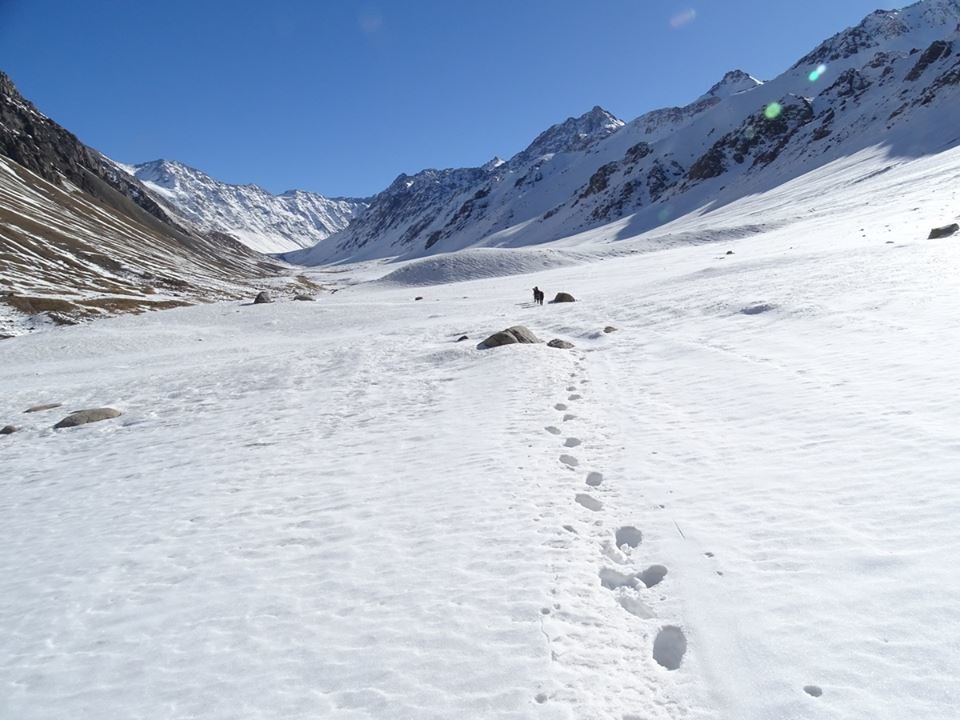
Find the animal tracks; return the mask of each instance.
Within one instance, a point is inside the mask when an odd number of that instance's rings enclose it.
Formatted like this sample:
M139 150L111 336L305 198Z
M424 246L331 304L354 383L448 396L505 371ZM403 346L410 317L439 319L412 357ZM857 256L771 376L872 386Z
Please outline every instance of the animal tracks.
M566 447L571 448L580 446L582 444L581 440L575 437L569 437L565 440L564 445Z

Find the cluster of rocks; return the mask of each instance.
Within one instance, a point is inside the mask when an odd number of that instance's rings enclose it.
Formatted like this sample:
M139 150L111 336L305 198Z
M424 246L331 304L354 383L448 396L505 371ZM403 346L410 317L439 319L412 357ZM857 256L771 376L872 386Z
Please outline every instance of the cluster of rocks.
M113 408L102 407L78 410L71 412L54 425L54 429L69 428L115 418L121 416L122 412ZM25 414L44 412L62 407L62 403L47 403L33 406L25 410ZM11 424L0 427L0 435L10 435L20 430L18 426Z

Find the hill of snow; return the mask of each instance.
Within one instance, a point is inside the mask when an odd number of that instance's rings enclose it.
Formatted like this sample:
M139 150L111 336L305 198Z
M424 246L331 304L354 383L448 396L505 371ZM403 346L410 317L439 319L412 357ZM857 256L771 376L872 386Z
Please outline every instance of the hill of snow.
M366 200L328 197L295 189L276 196L255 185L233 185L221 182L198 170L171 160L158 160L132 166L121 166L129 171L186 223L204 232L215 231L228 234L254 250L263 253L279 253L314 245L347 226L351 220L366 207Z

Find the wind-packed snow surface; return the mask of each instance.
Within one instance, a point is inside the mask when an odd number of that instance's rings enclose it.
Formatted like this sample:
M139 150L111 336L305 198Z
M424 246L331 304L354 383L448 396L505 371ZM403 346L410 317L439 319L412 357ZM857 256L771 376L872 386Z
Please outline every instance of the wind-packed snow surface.
M2 341L0 421L22 427L0 441L0 717L27 720L62 718L555 718L771 720L949 720L960 702L960 584L953 560L960 549L960 410L955 398L960 381L960 239L926 240L927 231L959 214L960 151L907 162L874 150L706 214L680 218L651 236L612 242L616 227L573 238L550 265L540 253L497 278L506 251L476 252L466 264L349 267L316 272L344 289L315 303L218 304L109 320ZM570 351L529 344L476 350L485 335L515 324L576 344ZM69 410L107 405L124 411L118 419L68 430L50 429ZM533 306L530 289L572 292L577 303ZM25 415L24 408L59 401L63 408Z

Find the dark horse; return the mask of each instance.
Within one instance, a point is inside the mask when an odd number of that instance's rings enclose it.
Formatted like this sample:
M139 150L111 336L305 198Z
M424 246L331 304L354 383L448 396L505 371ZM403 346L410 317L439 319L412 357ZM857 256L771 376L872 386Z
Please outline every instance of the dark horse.
M533 292L534 300L535 304L543 305L545 296L545 293L536 286L533 288Z

